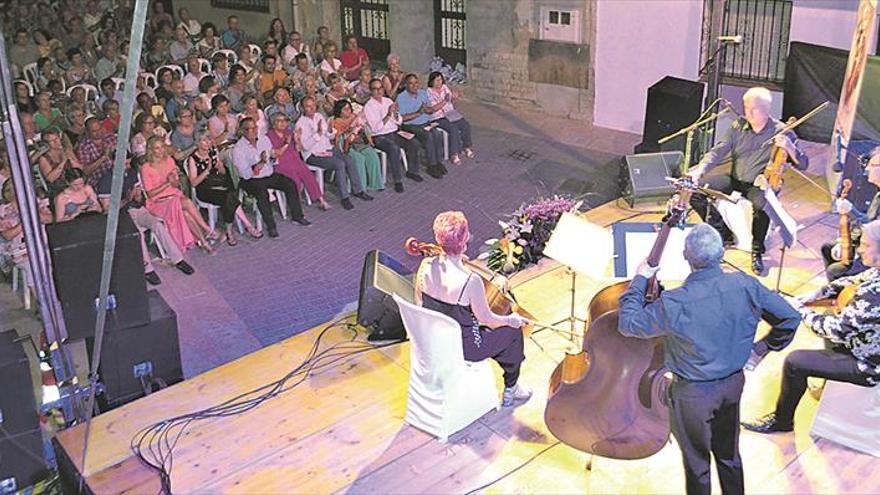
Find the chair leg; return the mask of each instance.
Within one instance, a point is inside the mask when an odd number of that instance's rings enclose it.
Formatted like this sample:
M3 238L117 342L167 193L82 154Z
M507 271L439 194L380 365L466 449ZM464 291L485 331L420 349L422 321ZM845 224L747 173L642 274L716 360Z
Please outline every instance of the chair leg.
M218 208L208 208L208 219L209 227L213 232L216 226L217 220L217 212Z
M401 163L403 167L404 171L408 171L408 162L407 157L405 152L402 148L400 151Z

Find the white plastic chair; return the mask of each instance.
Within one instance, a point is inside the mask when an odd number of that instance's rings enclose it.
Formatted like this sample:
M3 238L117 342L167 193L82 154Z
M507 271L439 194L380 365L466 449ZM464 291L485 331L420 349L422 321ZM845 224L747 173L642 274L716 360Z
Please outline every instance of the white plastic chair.
M255 63L260 61L262 54L262 50L259 45L253 44L249 44L248 49L250 50L252 61Z
M112 77L111 79L114 83L117 91L124 91L125 82L125 78L117 77Z
M160 67L156 69L155 74L156 78L159 79L159 72L164 69L169 69L176 73L179 79L183 79L185 76L184 70L181 66L174 64L165 65Z
M204 58L198 58L199 63L201 72L209 75L212 69L210 61Z
M490 411L500 409L499 395L496 388L494 371L489 361L469 362L464 360L460 325L450 317L415 305L394 294L393 297L399 308L410 343L410 368L407 406L405 420L408 424L435 436L442 442L446 442L451 435L463 429Z
M387 153L375 147L375 150L380 159L382 184L384 185L386 184L387 170Z
M191 188L191 199L198 208L206 210L208 219L208 223L211 230L215 230L218 214L220 207L211 203L201 201L197 196L195 188ZM244 235L244 228L243 224L239 218L235 216L235 224L240 234Z
M404 170L404 172L408 171L408 163L407 156L404 149L402 148L401 147L400 152L401 163ZM415 158L418 159L418 157Z
M37 63L33 62L25 65L22 68L22 74L26 81L32 85L30 86L36 87L36 83L38 78L38 74Z
M449 160L449 135L447 131L439 127L434 128L441 134L443 139L444 153L444 160Z
M880 456L880 386L864 387L847 383L827 380L811 431L813 435L823 437L850 448L878 457Z
M143 78L147 86L154 90L158 87L157 78L155 74L147 72L143 72L139 74L139 77Z
M17 292L20 278L23 297L24 307L27 311L31 309L31 297L30 290L31 284L27 270L28 269L16 263L12 268L12 289L13 293Z
M79 88L83 88L86 92L86 100L97 101L98 97L98 89L93 85L85 83L81 83L67 88L66 92L66 96L71 97L74 89Z
M33 84L24 79L17 79L13 81L13 86L18 83L20 84L24 84L28 89L28 94L32 99L35 95L35 89Z
M288 211L286 198L282 191L271 189L267 189L270 205L273 201L277 202L282 218L286 220L288 217ZM230 163L227 167L235 187L238 188L240 202L244 205L244 200L247 194L241 186L239 173L235 165ZM263 221L262 216L257 205L255 200L253 206L253 212L255 220L255 226L259 231L263 231ZM323 184L319 183L322 187L323 192Z
M751 228L753 211L751 202L741 196L735 204L723 199L719 199L715 200L715 206L725 223L734 235L736 242L735 248L740 250L747 251L751 251L752 237Z
M237 63L238 59L238 55L233 50L227 49L219 49L212 53L212 59L215 54L220 53L226 56L228 60L230 65Z

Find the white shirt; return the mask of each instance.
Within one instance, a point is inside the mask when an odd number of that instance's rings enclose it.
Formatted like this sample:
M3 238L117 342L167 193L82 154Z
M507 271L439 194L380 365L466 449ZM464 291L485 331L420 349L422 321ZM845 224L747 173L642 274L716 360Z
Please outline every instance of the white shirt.
M198 76L192 73L188 73L183 80L184 87L186 93L194 97L199 95L199 83L201 78L206 75L203 73L199 73Z
M232 152L233 162L242 179L263 178L271 176L274 172L271 159L272 147L271 142L267 136L263 135L257 138L256 146L242 136L234 146ZM267 155L267 161L262 167L258 175L254 175L252 167L261 160L261 154L265 151Z
M296 124L295 130L301 129L301 139L303 147L302 153L305 161L313 154L331 151L333 146L330 139L332 130L328 124L325 117L321 114L317 112L310 118L304 115L300 117ZM317 131L320 125L321 132Z
M386 97L382 97L381 103L374 98L372 96L364 106L364 114L367 124L371 131L372 135L376 136L390 134L397 131L400 118L389 118L387 122L383 121L394 101Z
M281 53L282 59L285 66L291 66L294 62L294 58L300 53L304 53L309 61L309 67L313 65L308 45L302 42L301 50L299 50L290 45L285 46Z

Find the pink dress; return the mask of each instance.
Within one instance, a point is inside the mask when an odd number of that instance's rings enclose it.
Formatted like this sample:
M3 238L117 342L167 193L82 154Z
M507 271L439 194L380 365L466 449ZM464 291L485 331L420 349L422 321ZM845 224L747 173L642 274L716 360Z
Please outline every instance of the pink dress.
M181 202L184 197L183 193L175 187L167 187L154 196L149 197L146 202L146 207L149 212L158 217L163 219L170 234L181 251L185 251L195 243L195 239L186 221ZM146 163L141 169L141 178L143 182L144 189L148 191L156 188L166 181L169 173L176 172L176 167L172 157L167 157L164 161L156 164Z
M298 191L304 186L311 200L316 200L322 196L319 186L314 175L307 165L302 159L298 150L292 138L291 143L282 156L278 159L278 163L275 169L277 172L289 178L294 181ZM291 129L284 130L284 136L278 134L276 130L272 129L266 134L272 144L273 149L278 149L284 144L285 136L294 133Z

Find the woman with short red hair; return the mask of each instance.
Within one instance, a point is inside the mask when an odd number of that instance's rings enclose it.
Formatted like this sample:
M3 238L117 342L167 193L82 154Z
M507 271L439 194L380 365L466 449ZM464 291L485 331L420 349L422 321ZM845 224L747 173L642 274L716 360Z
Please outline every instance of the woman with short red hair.
M479 276L474 275L464 262L464 256L470 236L467 219L461 211L448 211L439 214L434 220L433 229L436 242L442 249L442 254L424 259L416 274L416 299L423 307L448 315L461 325L464 359L473 362L492 358L502 367L505 385L502 404L506 407L528 400L531 395L530 391L517 384L522 362L525 358L522 328L525 320L515 313L508 315L499 315L493 312L489 306L482 280Z

